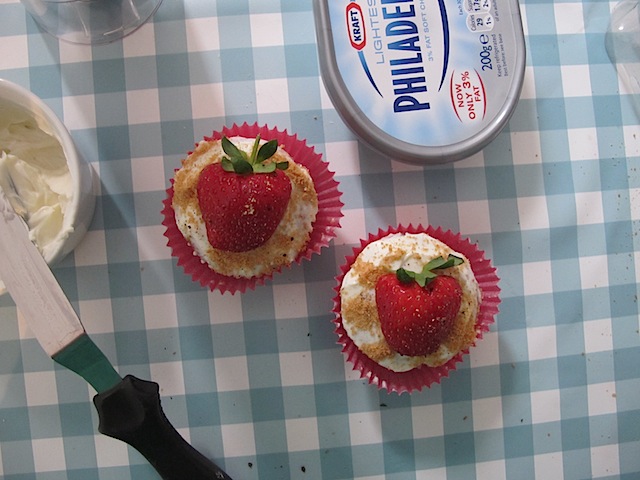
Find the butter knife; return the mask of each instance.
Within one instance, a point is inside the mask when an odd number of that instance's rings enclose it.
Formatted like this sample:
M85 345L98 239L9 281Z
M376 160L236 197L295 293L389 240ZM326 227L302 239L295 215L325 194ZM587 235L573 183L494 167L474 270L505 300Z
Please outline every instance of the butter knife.
M163 412L157 383L139 379L131 375L121 378L109 361L87 334L76 313L50 269L35 246L30 240L25 222L13 209L4 191L0 187L0 275L13 299L41 346L54 361L80 375L97 391L93 400L99 416L98 430L105 435L124 441L139 451L165 480L202 480L206 479L231 480L225 472L189 444L174 428Z

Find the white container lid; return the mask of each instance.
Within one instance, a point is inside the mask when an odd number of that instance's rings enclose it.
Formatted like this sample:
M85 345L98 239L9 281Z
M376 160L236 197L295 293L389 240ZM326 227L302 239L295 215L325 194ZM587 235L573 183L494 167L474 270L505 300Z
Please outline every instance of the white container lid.
M420 165L452 162L475 154L496 137L505 126L517 104L522 86L525 66L525 45L518 0L366 0L341 2L333 0L313 0L321 73L327 92L343 120L363 142L393 159Z

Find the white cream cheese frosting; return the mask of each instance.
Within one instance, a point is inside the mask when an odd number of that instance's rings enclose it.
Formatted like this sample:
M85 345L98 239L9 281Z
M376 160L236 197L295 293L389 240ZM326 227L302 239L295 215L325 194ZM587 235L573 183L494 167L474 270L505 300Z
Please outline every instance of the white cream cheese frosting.
M15 111L11 116L11 121L6 118L0 119L0 184L12 206L25 220L29 229L29 236L38 248L47 262L50 262L60 246L73 231L72 225L65 221L65 213L73 195L73 182L62 147L56 138L40 129L35 120L26 116L14 115ZM0 291L3 286L0 282Z
M458 353L471 345L475 339L475 324L478 314L481 297L481 292L468 260L465 256L453 250L442 242L424 233L412 234L403 234L399 233L390 235L366 245L343 278L340 291L342 323L347 334L361 351L385 368L398 372L407 371L424 364L434 367L444 364ZM439 256L446 258L450 255L454 255L465 260L462 264L445 270L441 273L457 278L463 292L461 306L452 331L447 340L442 343L438 350L427 356L405 356L393 351L386 342L380 326L375 299L375 286L379 277L390 272L394 272L400 268L419 273L425 264Z
M247 252L229 252L216 249L209 243L196 192L196 186L201 172L208 164L220 162L225 155L220 141L208 141L204 140L199 143L194 151L183 161L182 166L175 174L173 205L177 226L197 255L215 271L223 275L239 278L250 278L271 273L281 267L292 263L309 240L318 209L317 197L311 176L305 167L296 163L282 147L278 147L277 151L273 157L273 161L289 163L289 167L284 171L291 182L292 189L289 203L281 221L273 235L265 244ZM241 150L250 155L255 139L236 136L228 139Z

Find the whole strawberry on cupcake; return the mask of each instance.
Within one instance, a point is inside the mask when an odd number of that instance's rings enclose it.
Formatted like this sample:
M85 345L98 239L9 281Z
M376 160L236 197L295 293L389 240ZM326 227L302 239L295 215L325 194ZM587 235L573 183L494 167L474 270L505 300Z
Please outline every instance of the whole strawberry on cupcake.
M254 287L285 267L319 252L335 234L341 215L340 192L327 165L305 142L278 130L244 124L239 127L226 128L198 143L195 149L182 162L182 167L176 171L163 211L168 243L179 263L193 279L210 288L233 293Z
M477 246L449 231L427 227L399 227L368 236L348 259L339 277L335 301L336 331L348 359L364 378L389 391L401 392L418 390L435 383L448 374L489 327L498 311L499 295L498 279L493 268Z

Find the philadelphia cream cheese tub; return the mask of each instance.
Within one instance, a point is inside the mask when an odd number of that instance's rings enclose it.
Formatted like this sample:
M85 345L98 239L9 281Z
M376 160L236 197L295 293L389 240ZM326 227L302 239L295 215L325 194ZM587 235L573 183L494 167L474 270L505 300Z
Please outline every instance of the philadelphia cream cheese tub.
M518 0L313 0L321 73L328 94L343 120L364 143L395 160L422 165L452 162L469 156L479 151L495 138L505 126L517 104L522 86L525 66L525 44Z

